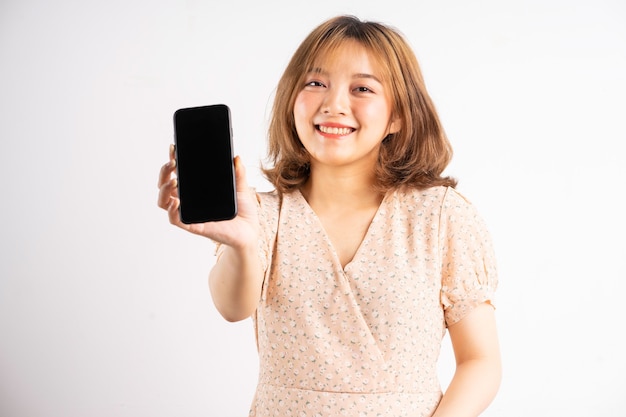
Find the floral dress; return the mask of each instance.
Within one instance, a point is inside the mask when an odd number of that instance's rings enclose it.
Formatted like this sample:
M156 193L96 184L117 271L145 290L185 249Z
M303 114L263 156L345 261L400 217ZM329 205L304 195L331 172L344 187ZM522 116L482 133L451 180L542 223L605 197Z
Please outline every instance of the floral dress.
M262 236L259 248L265 272L262 294L254 320L260 362L259 382L249 415L254 417L375 416L431 416L443 395L436 370L442 339L448 326L460 320L480 303L492 301L497 282L496 266L490 237L483 221L472 204L453 188L435 187L426 190L391 191L383 199L353 260L343 268L320 221L299 191L286 194L280 199L276 193L259 193Z

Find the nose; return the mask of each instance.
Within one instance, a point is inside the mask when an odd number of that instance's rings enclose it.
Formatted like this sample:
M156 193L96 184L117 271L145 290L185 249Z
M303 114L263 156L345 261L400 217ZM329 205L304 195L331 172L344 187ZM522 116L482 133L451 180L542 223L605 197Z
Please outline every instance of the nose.
M349 111L349 98L346 93L337 88L329 88L325 96L320 110L323 114L328 115L346 115Z

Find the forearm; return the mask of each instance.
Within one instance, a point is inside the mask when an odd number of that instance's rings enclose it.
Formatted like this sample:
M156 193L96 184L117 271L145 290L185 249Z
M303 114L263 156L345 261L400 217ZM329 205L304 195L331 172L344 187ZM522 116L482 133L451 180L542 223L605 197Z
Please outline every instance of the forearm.
M247 318L255 311L260 297L263 273L256 244L248 247L235 249L227 245L209 275L209 285L214 304L222 316L229 321L238 321Z
M476 417L491 403L499 388L501 377L501 366L499 358L488 358L469 360L458 365L453 378L436 411L432 417Z

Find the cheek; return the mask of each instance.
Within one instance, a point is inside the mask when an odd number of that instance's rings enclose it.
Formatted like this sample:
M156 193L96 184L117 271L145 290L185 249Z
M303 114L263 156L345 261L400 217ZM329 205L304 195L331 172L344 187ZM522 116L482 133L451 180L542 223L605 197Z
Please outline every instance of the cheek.
M294 113L298 112L298 113L302 115L306 115L311 112L311 110L314 106L314 97L310 94L306 94L308 93L302 90L296 97L294 104Z
M391 114L389 106L388 106L383 103L377 103L377 104L369 106L362 108L359 117L363 120L367 120L372 127L376 126L382 129L386 129L391 122Z
M307 106L301 92L296 98L293 109L293 113L294 121L297 133L301 138L304 130L309 124L307 114Z
M300 100L296 99L293 110L293 115L295 126L297 131L300 132L302 124L303 124L302 106Z
M306 112L306 101L302 93L301 93L296 96L296 98L294 104L293 112L295 117L298 118L298 116L302 117Z
M303 108L303 104L302 93L301 93L297 95L295 100L293 109L294 117L298 118L298 115L302 114Z
M308 95L304 93L300 93L296 98L294 103L293 114L297 129L299 130L304 127L310 125L311 119L315 112L315 104L313 99Z

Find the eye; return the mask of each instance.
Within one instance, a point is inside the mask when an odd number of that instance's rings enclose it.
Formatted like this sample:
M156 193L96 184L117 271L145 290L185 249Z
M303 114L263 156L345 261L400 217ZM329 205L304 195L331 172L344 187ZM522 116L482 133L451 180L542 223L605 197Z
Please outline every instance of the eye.
M354 89L355 92L362 93L373 93L373 92L369 87L363 86L359 86Z
M310 80L305 83L305 87L325 87L325 86L322 82L315 80Z

